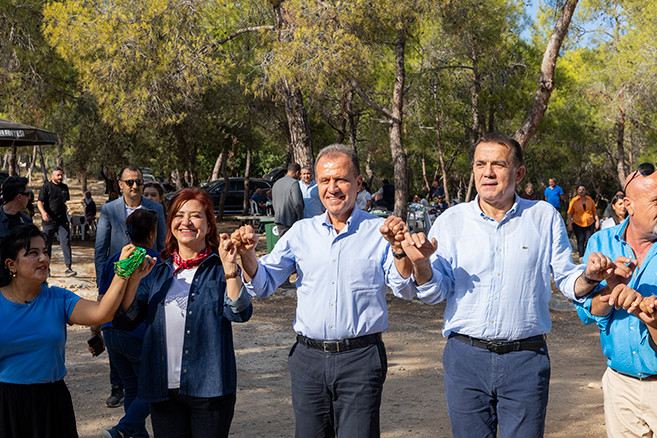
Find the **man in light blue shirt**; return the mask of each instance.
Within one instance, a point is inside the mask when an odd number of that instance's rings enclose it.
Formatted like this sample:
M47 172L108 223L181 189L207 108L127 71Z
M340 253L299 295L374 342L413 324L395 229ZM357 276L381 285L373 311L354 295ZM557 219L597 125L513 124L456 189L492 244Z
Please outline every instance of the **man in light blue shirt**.
M623 223L596 233L589 240L584 259L594 252L600 252L615 260L620 272L601 283L596 295L583 302L575 302L579 317L587 324L595 323L600 330L600 338L603 352L607 358L608 367L602 379L604 395L605 423L608 437L629 436L654 436L657 432L657 356L655 342L657 338L657 325L654 310L642 305L644 301L653 302L657 293L657 228L657 216L654 212L657 201L657 172L644 175L637 171L629 175L624 202L627 210L627 218Z
M551 326L548 304L551 296L550 273L561 291L572 300L584 296L608 273L612 262L600 254L591 257L586 267L573 265L571 250L564 225L557 211L545 202L527 201L515 195L514 188L525 175L521 147L514 139L498 134L486 134L476 145L473 154L473 172L478 195L473 202L455 205L437 218L426 241L421 234L407 237L404 250L413 263L418 297L431 305L446 298L443 335L449 337L444 352L445 391L453 436L457 438L488 437L500 437L538 437L543 435L548 396L550 365L545 337ZM428 262L423 261L437 240L437 249Z
M296 437L380 437L379 412L383 384L387 369L385 348L380 334L387 329L386 293L389 287L397 297L411 299L414 289L410 286L411 264L400 246L407 229L401 219L393 216L384 220L356 208L357 191L361 180L358 158L353 149L343 145L331 145L320 151L315 165L320 198L328 213L296 222L278 242L271 254L257 260L255 252L257 237L249 225L238 229L231 237L241 255L245 288L252 296L267 297L296 269L297 307L293 328L297 334L297 342L292 348L288 361L292 384L292 399L296 422Z
M301 168L299 184L304 204L304 218L309 218L321 214L324 210L323 206L319 198L319 193L316 181L313 179L312 168L308 166L305 166Z

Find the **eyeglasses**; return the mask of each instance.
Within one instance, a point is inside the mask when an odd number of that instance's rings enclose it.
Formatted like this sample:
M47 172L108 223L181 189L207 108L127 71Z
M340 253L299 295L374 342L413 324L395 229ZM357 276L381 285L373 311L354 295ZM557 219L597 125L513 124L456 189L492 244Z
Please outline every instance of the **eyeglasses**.
M646 162L639 165L637 170L625 185L624 190L622 191L626 192L627 187L630 183L634 179L640 174L642 176L648 176L654 173L655 169L653 164L648 162Z
M130 187L134 185L135 184L137 184L137 186L140 186L144 184L144 180L142 179L138 179L134 180L130 179L131 180L119 180L121 181L125 184L126 184Z
M27 192L21 193L19 193L19 194L29 198L30 193L28 190Z

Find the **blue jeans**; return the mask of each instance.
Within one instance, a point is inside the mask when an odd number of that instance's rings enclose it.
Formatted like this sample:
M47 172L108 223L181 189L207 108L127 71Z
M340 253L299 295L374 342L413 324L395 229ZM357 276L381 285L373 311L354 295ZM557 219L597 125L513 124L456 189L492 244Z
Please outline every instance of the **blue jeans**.
M534 438L543 436L549 388L550 364L547 347L537 350L514 351L503 354L494 353L487 350L466 344L451 337L446 344L443 357L445 392L453 437L458 438L496 438L499 424L500 438Z
M124 436L138 438L149 437L145 427L145 421L150 413L150 404L137 399L138 382L143 340L130 335L124 331L108 327L103 330L103 335L108 353L123 382L125 394L124 405L125 415L113 429L121 432Z
M292 400L295 417L295 437L300 438L314 437L318 438L347 437L375 438L380 436L380 408L383 384L387 373L387 359L383 341L366 347L337 353L326 353L297 343L292 347L288 359L288 364L291 377Z

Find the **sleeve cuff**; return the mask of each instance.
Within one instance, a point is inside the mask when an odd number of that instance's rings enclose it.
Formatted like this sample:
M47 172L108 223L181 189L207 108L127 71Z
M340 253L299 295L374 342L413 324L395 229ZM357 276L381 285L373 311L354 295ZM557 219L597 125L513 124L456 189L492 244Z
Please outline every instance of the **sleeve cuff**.
M251 298L247 291L246 287L243 285L236 300L232 300L226 295L225 301L229 306L233 312L237 314L242 312L248 308L250 304Z

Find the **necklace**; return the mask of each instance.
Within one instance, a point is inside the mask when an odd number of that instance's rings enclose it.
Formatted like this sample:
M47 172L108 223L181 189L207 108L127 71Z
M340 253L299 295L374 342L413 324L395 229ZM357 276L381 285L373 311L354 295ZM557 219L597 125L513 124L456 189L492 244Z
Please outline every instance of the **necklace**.
M20 304L26 304L30 305L33 300L29 300L21 298L16 297L12 292L11 294L6 290L8 289L4 289L5 295L5 297L9 299L11 301Z

